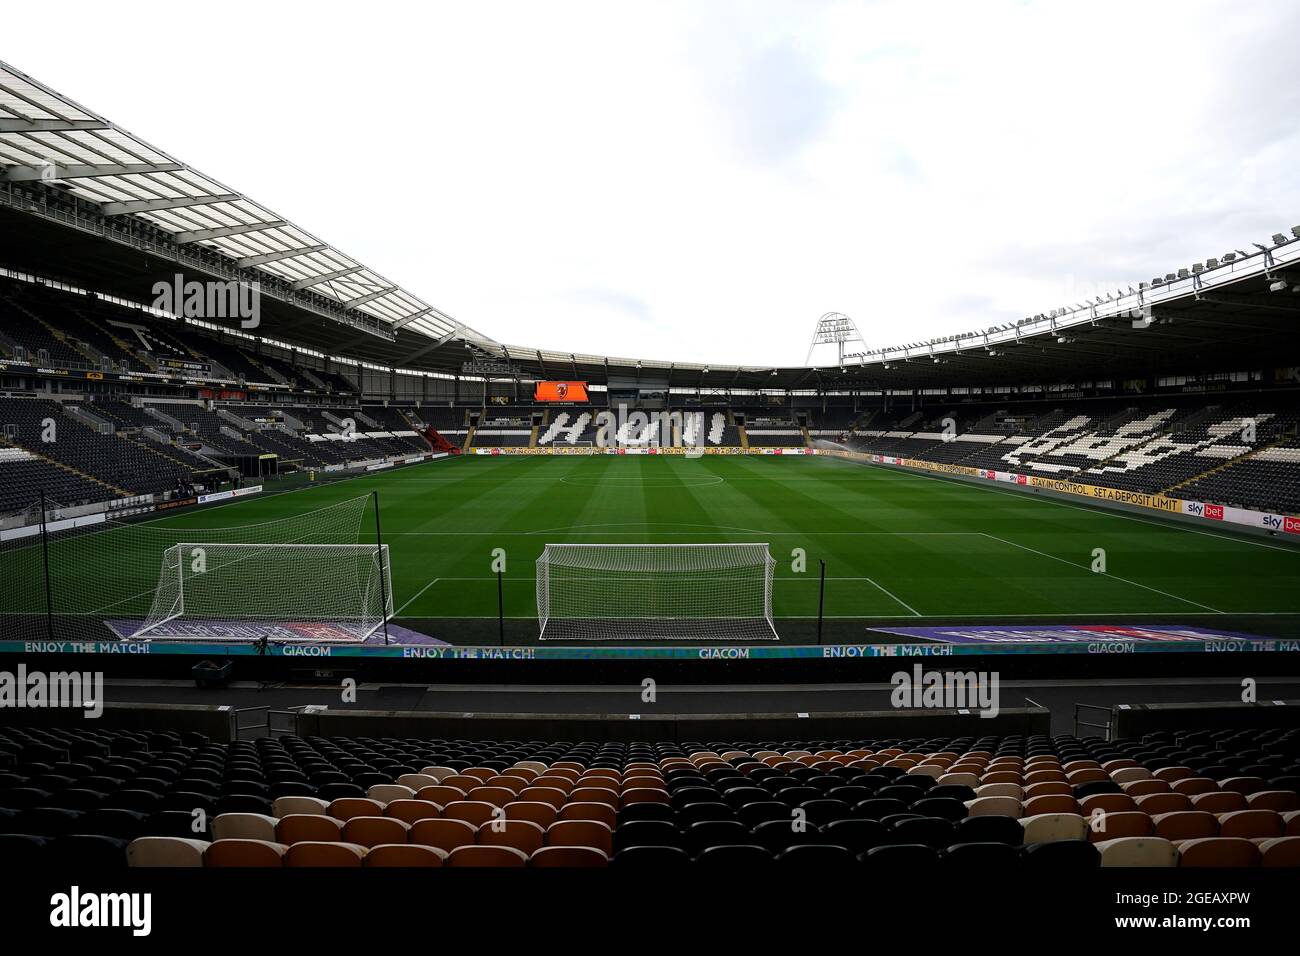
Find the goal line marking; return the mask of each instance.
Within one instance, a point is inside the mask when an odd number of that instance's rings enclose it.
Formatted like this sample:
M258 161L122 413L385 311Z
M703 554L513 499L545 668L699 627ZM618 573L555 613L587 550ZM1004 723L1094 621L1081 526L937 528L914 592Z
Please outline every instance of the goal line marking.
M584 532L596 536L703 536L707 534L729 532L742 534L812 538L827 536L986 536L984 532L969 531L766 531L701 525L701 531L594 531ZM548 534L572 533L572 529L562 527L527 531L384 531L384 538L402 536L534 536ZM579 529L583 526L572 526Z
M465 579L447 579L435 577L427 583L414 595L393 612L394 619L411 604L428 591L430 588L441 580L467 580Z

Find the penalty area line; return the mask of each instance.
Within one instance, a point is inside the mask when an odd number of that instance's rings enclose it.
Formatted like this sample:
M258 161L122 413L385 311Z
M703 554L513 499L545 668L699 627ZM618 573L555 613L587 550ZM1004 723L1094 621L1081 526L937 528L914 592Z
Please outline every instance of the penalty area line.
M1106 572L1097 572L1101 577L1109 578L1159 594L1177 601L1199 607L1218 615L1227 614L1225 612L1175 594ZM1063 558L990 534L984 536L1010 546L1044 557L1048 558L1089 573L1094 573L1088 566L1074 563Z

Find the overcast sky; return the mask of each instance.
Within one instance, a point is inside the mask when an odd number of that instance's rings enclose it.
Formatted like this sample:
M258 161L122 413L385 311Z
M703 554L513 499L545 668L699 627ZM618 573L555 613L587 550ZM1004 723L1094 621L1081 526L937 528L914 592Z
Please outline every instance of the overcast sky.
M1015 320L1239 248L1300 223L1300 71L1295 67L1300 5L1289 0L858 2L625 2L256 2L63 2L54 20L39 17L6 36L0 58L319 236L457 318L502 342L616 356L761 365L802 364L817 317L828 310L852 315L870 346L895 345Z

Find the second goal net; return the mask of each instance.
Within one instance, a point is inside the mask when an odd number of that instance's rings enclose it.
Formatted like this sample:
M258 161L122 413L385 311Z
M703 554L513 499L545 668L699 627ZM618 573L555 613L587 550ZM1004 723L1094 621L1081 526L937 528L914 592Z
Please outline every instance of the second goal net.
M712 543L708 544L547 544L537 562L536 595L541 640L591 641L644 640L754 641L779 639L772 620L772 587L775 564L766 543Z

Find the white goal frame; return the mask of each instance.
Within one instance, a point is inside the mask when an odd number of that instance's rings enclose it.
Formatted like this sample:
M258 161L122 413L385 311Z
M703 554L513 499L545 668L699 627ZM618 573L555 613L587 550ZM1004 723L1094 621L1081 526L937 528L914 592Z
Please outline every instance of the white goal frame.
M536 594L540 641L685 640L721 643L780 640L772 618L772 589L776 562L765 543L605 544L548 543L536 563Z
M201 542L181 542L165 549L150 613L130 639L201 639L203 623L215 623L224 627L212 636L231 640L224 626L251 623L270 625L283 622L310 625L326 625L346 636L329 637L317 631L300 639L315 642L362 642L395 615L388 545ZM232 600L229 607L213 607L210 595L197 591L197 583L207 584L237 564L249 579L230 582ZM183 636L154 634L163 625L191 615L196 621ZM201 550L204 564L225 553L246 552L208 570L192 571L192 560Z

